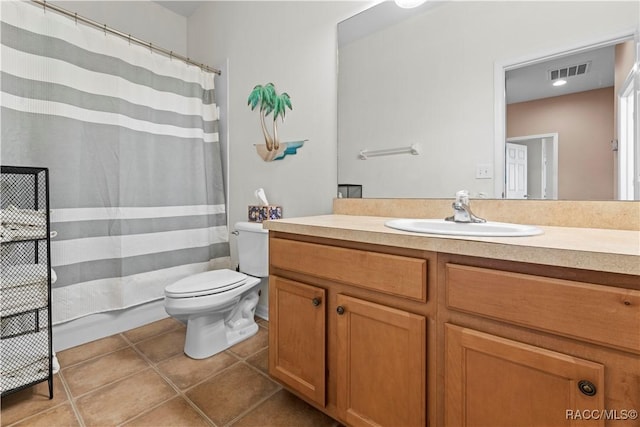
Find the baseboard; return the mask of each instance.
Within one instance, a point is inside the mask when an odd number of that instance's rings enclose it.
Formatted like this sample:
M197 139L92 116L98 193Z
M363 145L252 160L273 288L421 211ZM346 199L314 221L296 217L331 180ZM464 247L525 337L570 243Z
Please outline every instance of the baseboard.
M258 304L256 307L255 314L256 316L268 321L269 319L269 314L268 305L264 304Z
M168 315L164 309L164 298L127 309L95 314L53 326L53 343L54 351L58 352L63 350L138 327L168 317Z

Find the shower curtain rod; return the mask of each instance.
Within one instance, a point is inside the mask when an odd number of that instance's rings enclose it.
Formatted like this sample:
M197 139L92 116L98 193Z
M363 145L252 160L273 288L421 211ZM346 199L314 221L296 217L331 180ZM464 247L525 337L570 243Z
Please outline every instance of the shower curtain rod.
M100 29L111 34L113 34L129 41L148 48L151 50L159 52L171 58L175 58L188 64L198 66L204 71L221 75L221 71L204 64L196 62L187 57L177 54L172 51L156 46L149 42L144 41L130 35L111 28L105 24L101 24L88 18L79 15L75 13L51 4L44 0L29 0L41 6L45 9L43 10L49 9L69 17Z

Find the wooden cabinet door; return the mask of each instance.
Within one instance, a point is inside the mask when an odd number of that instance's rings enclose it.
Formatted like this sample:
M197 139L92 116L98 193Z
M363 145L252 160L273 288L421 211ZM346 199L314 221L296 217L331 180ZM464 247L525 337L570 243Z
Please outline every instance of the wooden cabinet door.
M445 426L472 426L509 427L517 425L536 427L557 426L604 426L604 419L577 420L584 413L588 417L604 409L604 367L600 364L473 330L445 323ZM589 396L580 391L581 386L587 392L594 391L595 395Z
M325 292L326 290L270 275L269 322L269 373L286 385L321 406L325 406L325 331L326 327Z
M337 316L336 350L337 354L337 404L341 417L351 426L425 426L426 406L426 326L425 317L339 294L336 298L337 306L331 315Z

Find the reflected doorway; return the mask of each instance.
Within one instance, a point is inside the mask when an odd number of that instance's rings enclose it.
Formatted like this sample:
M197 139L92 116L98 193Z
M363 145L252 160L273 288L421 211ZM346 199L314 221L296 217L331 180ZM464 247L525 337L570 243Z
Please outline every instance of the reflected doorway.
M505 164L506 198L511 199L558 199L558 133L548 133L550 134L532 135L510 138L506 140Z
M640 132L637 128L638 124L634 120L637 114L636 111L640 102L639 98L640 90L640 86L636 80L640 80L640 71L636 70L623 86L618 98L618 112L619 118L618 127L618 144L617 148L618 154L618 200L636 200L640 199L640 138L635 136Z

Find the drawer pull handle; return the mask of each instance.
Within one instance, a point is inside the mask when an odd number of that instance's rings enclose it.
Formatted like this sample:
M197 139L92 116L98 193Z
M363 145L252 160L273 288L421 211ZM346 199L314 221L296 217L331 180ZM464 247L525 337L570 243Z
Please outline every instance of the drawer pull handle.
M317 297L316 297L312 299L312 302L313 306L317 306L316 307L320 305L321 303L321 299Z
M338 306L336 310L338 314L339 315L343 315L345 311L344 307L340 306Z
M579 390L584 394L588 396L593 396L595 395L597 391L595 385L591 382L586 380L583 380L579 381L578 386Z

